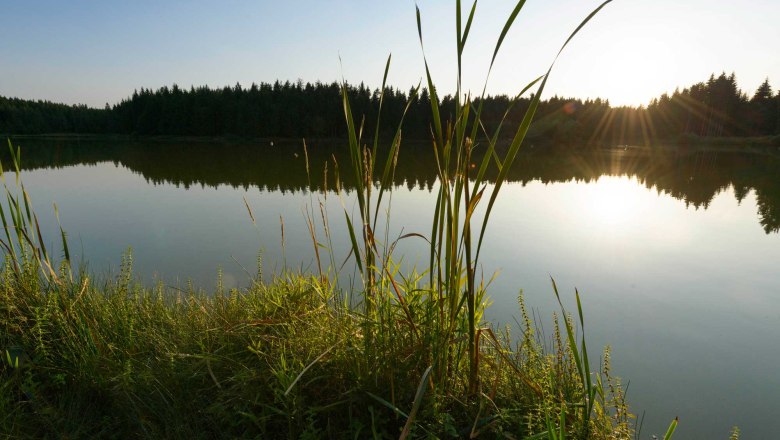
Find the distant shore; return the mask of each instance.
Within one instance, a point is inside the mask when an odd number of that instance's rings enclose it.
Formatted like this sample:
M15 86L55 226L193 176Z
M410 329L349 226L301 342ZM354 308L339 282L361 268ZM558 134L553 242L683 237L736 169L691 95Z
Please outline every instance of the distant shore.
M643 149L678 149L702 151L755 152L780 151L780 136L730 137L704 137L693 135L684 135L673 139L664 139L652 140L649 145L630 141L612 144L605 143L589 144L583 147L583 143L572 141L559 144L552 140L544 138L526 138L526 148L540 147L546 149L552 147L570 149L638 150ZM202 143L277 145L301 143L301 138L281 138L226 136L141 135L103 134L46 133L48 134L2 134L0 137L22 140L103 141L129 142L180 143ZM323 143L334 144L346 142L346 138L305 138L310 145ZM405 142L417 144L429 142L427 139L406 139Z

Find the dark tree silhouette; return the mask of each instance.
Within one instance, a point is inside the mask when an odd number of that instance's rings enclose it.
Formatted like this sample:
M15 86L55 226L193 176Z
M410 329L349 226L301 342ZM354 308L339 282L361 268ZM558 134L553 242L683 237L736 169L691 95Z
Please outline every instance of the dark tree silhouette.
M142 88L117 104L101 109L11 98L0 98L0 134L85 133L137 135L155 135L262 138L340 138L346 135L341 109L341 86L337 83L304 83L300 81L252 84L247 88L239 84L224 88L164 86L155 91ZM554 96L541 102L529 138L534 142L547 142L562 145L596 145L649 144L687 139L692 136L768 136L780 133L780 94L775 96L767 79L750 99L738 88L735 74L723 74L655 99L646 107L614 107L603 99L583 100ZM427 139L430 135L430 93L423 88L409 110L403 132L405 139ZM379 104L380 91L361 84L347 88L355 115L365 117L365 133L374 128ZM391 136L413 91L406 92L390 87L385 90L382 122L379 128L381 136ZM483 115L484 133L491 133L500 125L510 98L504 95L485 97ZM517 103L504 121L504 133L512 135L530 102L527 98ZM454 98L448 95L442 98L441 113L444 121L454 115Z

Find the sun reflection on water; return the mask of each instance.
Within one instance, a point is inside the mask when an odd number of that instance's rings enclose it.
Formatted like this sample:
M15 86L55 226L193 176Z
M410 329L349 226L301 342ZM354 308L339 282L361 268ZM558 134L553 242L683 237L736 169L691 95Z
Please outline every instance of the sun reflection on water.
M635 179L628 179L624 177L609 176L600 178L595 184L587 186L580 201L582 211L589 220L597 225L610 226L625 226L640 216L641 206L636 189L637 183Z

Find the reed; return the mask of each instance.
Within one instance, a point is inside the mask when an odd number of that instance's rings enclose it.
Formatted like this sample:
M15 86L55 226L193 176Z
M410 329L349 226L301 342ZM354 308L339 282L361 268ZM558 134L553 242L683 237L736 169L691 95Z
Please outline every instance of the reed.
M413 286L415 294L427 308L423 315L410 312L409 292L399 289L391 269L393 243L380 252L376 235L376 217L383 194L391 188L387 177L392 175L400 149L401 125L397 130L384 160L385 167L381 177L374 174L378 148L379 116L375 125L373 148L362 141L363 123L356 125L350 106L346 83L342 91L350 154L362 233L357 233L347 210L345 214L356 264L363 275L365 315L373 323L378 294L391 290L395 295L395 303L404 313L404 321L428 357L431 388L443 395L451 394L464 379L453 372L467 370L465 393L460 398L467 402L479 402L481 362L485 361L484 345L494 342L500 344L482 319L489 280L477 279L480 254L494 204L527 134L555 61L550 65L545 73L529 83L509 102L505 116L524 94L535 87L529 107L508 148L500 155L497 149L497 140L502 137L502 124L492 133L485 132L481 119L483 99L494 63L504 40L525 4L524 0L519 1L507 19L496 42L480 98L474 99L462 89L462 58L477 7L476 1L471 5L464 23L462 7L459 0L456 4L457 89L455 96L455 112L451 120L443 121L439 109L439 97L425 56L420 9L417 9L417 28L424 59L425 78L430 96L432 144L438 176L438 193L433 213L430 235L408 234L398 239L416 237L429 242L429 262L426 284ZM604 393L600 383L593 383L587 350L583 337L578 348L570 320L565 320L568 345L567 349L578 371L577 379L583 388L578 398L578 428L583 436L587 435L597 396ZM586 17L563 44L558 55L587 22L608 4L607 0ZM490 166L497 167L495 183L489 184L484 176ZM375 336L370 325L365 331L368 352ZM485 214L481 217L474 215L483 199L487 200ZM388 56L382 83L383 94L391 60ZM379 194L373 207L371 198L375 184ZM584 324L577 292L580 323ZM473 157L482 157L477 170ZM554 281L553 288L565 315ZM423 335L420 328L428 329Z

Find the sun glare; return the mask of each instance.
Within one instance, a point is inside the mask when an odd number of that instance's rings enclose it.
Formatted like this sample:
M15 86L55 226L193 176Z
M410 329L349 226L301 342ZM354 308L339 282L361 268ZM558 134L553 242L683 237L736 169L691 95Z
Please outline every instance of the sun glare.
M603 177L594 185L588 185L588 190L582 200L583 210L594 223L610 227L628 224L632 220L638 216L638 204L636 188L636 181L625 177Z

